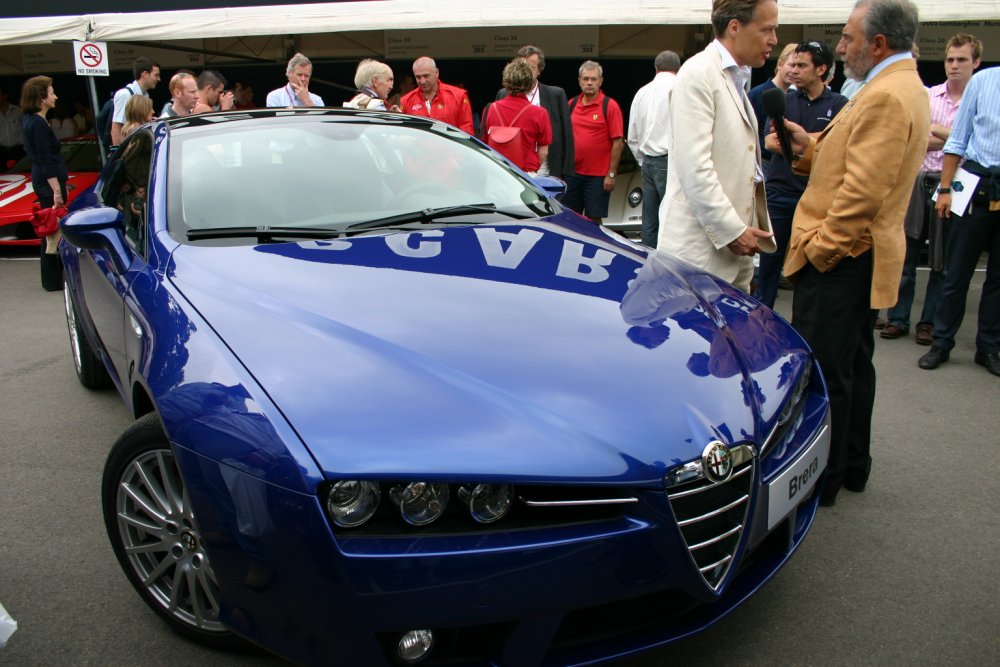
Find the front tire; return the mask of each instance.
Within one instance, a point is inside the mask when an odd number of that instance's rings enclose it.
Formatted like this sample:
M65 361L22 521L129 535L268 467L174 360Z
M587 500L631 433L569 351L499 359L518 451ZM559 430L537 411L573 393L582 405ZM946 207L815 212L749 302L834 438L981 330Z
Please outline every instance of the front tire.
M91 389L100 389L108 386L111 382L109 374L99 358L95 355L77 318L68 281L65 281L63 287L66 317L71 349L75 370L78 378L82 385Z
M171 448L155 413L149 413L132 424L115 443L106 462L102 485L102 501L106 528L116 556L130 582L145 602L179 634L205 645L228 650L246 649L247 644L219 621L220 591Z

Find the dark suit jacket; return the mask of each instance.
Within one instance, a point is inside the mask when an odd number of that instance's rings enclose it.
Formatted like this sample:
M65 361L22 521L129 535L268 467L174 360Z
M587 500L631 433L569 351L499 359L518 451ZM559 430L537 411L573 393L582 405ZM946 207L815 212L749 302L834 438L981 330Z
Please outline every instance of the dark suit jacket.
M575 156L572 127L569 114L568 101L565 91L561 87L548 85L539 82L540 105L548 111L552 128L552 142L549 147L548 160L549 174L565 180L569 176L574 174L575 166ZM501 99L507 95L507 91L502 89L497 93L496 100Z

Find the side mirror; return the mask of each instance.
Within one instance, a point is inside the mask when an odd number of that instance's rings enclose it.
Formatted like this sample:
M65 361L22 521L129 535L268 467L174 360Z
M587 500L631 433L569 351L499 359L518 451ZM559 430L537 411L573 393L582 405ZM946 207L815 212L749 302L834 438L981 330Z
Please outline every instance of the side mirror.
M124 273L131 263L132 253L124 241L124 218L122 212L114 208L101 206L79 210L69 214L60 221L60 227L62 234L71 245L79 248L91 250L103 250L109 253L115 269L118 273Z
M532 180L541 188L545 191L547 195L561 202L562 199L566 192L567 186L566 182L556 177L550 176L537 176Z

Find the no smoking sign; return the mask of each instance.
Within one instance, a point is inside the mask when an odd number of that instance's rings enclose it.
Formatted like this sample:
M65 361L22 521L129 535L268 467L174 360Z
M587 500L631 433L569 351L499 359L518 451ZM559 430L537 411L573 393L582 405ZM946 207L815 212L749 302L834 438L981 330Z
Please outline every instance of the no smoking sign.
M109 71L106 46L106 42L86 42L74 41L74 55L77 74L87 76L109 76Z

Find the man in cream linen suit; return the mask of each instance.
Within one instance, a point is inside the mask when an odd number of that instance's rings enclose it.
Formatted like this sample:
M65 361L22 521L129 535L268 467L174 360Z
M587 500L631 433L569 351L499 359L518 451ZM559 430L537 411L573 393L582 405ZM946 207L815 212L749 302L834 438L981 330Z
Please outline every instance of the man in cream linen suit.
M918 9L908 0L860 0L849 17L837 47L848 76L864 85L817 137L811 137L798 125L788 122L794 152L802 156L792 167L797 172L809 175L809 183L797 207L783 272L795 282L792 324L809 343L828 383L831 406L831 447L821 505L834 505L840 486L857 493L865 490L871 466L871 422L877 376L873 364L875 312L895 304L905 253L903 219L927 145L930 128L930 102L910 52L919 24ZM774 146L773 135L765 139Z
M774 252L776 248L770 228L763 185L758 128L746 92L751 67L761 67L777 42L776 32L778 13L776 0L713 0L711 19L716 38L705 50L689 59L679 70L669 102L673 141L668 160L667 192L659 210L660 226L658 247L726 280L748 293L754 270L752 257L757 251Z

